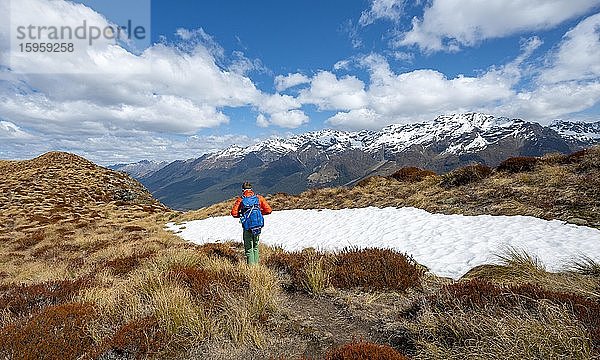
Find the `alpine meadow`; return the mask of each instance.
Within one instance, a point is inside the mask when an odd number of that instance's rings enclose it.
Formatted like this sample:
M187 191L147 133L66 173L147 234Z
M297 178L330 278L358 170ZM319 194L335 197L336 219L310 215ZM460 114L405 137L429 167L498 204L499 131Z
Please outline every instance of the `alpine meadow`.
M409 360L432 359L599 359L600 353L600 0L429 0L351 0L277 2L228 0L216 3L156 0L0 0L0 359L115 360L146 359Z

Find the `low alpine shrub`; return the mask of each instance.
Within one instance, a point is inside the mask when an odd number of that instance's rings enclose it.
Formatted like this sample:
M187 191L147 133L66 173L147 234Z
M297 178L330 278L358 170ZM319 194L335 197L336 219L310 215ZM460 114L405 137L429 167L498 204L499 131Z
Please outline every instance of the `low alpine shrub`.
M391 177L399 181L404 182L408 182L412 183L415 182L419 182L423 180L429 176L434 176L437 174L434 172L429 170L425 170L417 167L405 167L400 169L391 175Z
M48 307L24 322L9 325L0 330L0 357L15 359L66 359L79 359L88 352L93 344L93 339L86 332L86 324L94 318L96 312L91 304L71 303Z
M112 358L139 359L144 359L155 355L162 349L163 349L168 341L168 337L160 327L156 318L152 316L140 319L134 320L124 325L116 331L114 335L103 341L101 345L96 350L93 358L108 359Z
M211 256L222 258L229 260L232 264L236 264L245 259L241 251L236 250L235 243L209 243L203 245L199 247L199 251Z
M4 285L0 286L0 310L8 311L14 315L19 316L27 315L48 306L68 302L82 289L91 286L92 282L90 278L81 278L76 280L50 281L32 285L14 284Z
M217 306L221 299L219 290L231 290L240 291L249 287L249 283L248 278L244 276L240 273L234 270L227 270L213 271L201 268L193 267L176 267L170 271L169 277L188 288L194 297L208 305L210 309L217 310L215 306Z
M362 341L358 342L354 342L338 347L327 352L325 356L325 360L356 360L360 359L369 360L408 360L408 358L389 346L376 344L369 342Z
M533 171L538 163L539 163L539 159L535 157L513 157L507 159L500 163L497 169L499 171L511 173L517 173L524 172Z
M446 174L442 175L440 185L445 188L449 188L461 186L469 184L483 179L488 177L492 174L492 170L490 167L480 164L476 164L474 165L470 165L456 169Z
M119 258L109 261L105 262L105 267L111 270L113 274L119 276L127 274L133 270L139 267L140 263L144 260L149 258L154 254L151 252L147 252L142 254L135 254L127 257Z
M330 277L331 284L335 287L340 288L355 288L359 287L368 290L392 290L405 291L410 288L418 287L424 272L414 261L405 255L394 250L388 249L377 249L346 249L335 255L332 261L333 264Z

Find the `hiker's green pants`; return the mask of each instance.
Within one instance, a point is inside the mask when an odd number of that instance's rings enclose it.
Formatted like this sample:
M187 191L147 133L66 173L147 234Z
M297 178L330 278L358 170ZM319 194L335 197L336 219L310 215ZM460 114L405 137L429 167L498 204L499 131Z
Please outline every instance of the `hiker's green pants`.
M245 252L246 259L248 264L258 264L259 260L259 235L253 235L251 231L247 230L243 230L243 236Z

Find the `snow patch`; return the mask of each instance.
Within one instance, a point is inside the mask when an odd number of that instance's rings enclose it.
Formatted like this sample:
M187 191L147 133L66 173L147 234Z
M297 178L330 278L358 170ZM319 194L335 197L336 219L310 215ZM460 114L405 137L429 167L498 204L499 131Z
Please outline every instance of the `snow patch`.
M277 211L266 217L261 239L265 244L279 246L288 251L294 251L312 247L326 251L335 251L347 247L370 248L391 248L412 255L416 261L426 266L435 274L457 279L476 266L495 262L495 254L503 254L508 247L522 249L538 257L552 271L560 270L571 260L584 254L600 262L600 230L568 224L557 220L549 221L527 216L493 216L489 215L473 216L435 214L416 208L370 208L327 210L295 210ZM241 227L237 219L230 217L216 217L203 220L193 221L179 225L168 223L167 228L186 240L198 244L213 242L241 241Z

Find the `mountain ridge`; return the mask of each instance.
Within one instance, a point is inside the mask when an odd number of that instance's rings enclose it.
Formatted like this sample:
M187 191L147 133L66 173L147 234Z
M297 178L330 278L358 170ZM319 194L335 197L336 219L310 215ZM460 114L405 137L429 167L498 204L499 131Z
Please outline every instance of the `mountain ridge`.
M549 152L567 153L600 143L600 123L556 122L548 126L522 120L477 113L441 115L432 121L409 124L392 124L377 131L365 130L352 132L339 130L325 129L283 138L268 139L247 147L233 145L226 149L206 154L196 159L175 161L138 179L160 200L174 208L191 209L209 205L237 194L239 183L248 180L254 181L256 190L267 193L284 192L297 193L312 187L326 187L355 183L366 176L379 175L388 175L402 166L418 166L440 172L446 172L460 166L475 162L495 166L507 157L516 156L540 156Z

